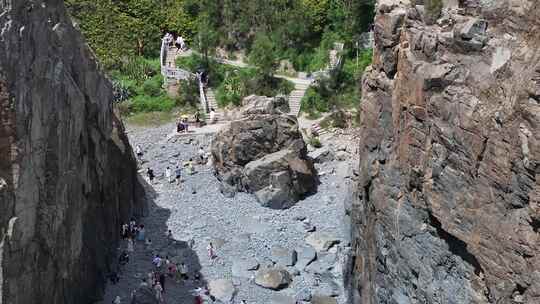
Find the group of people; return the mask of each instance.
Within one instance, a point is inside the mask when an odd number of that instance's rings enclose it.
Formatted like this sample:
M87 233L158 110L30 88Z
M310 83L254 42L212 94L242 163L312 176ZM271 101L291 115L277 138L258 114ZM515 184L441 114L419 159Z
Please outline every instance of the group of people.
M177 36L176 39L175 39L173 34L169 33L166 33L163 39L164 39L167 45L171 47L174 45L177 48L177 52L184 51L186 48L186 46L184 38L180 35Z

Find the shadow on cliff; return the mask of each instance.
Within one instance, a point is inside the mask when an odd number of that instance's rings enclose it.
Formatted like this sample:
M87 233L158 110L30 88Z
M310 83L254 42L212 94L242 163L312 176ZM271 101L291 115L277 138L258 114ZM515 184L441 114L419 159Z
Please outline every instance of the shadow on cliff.
M168 227L167 223L171 214L170 210L157 206L156 201L159 195L151 184L142 178L138 178L145 191L146 204L143 218L138 219L137 223L145 224L146 238L152 240L151 248L146 248L143 242L136 242L135 251L131 254L129 263L124 266L118 266L120 281L116 284L108 284L103 301L103 303L112 303L116 296L121 296L122 303L143 304L151 304L155 293L136 292L135 298L132 297L132 292L140 287L143 278L147 278L149 272L157 270L152 263L153 256L158 253L162 258L168 257L172 262L180 264L185 263L188 267L188 280L178 284L174 278L166 276L164 297L166 303L194 303L194 290L199 287L207 289L207 282L200 273L201 267L199 258L194 250L190 247L186 241L167 238ZM126 242L122 241L119 253L126 249ZM168 273L166 267L162 266L162 272ZM195 280L195 274L199 274L199 280Z

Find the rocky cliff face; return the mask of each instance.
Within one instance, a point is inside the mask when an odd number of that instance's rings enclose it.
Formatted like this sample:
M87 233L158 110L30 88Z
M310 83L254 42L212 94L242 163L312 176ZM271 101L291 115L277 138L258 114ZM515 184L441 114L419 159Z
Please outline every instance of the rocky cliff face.
M142 202L136 199L143 196L137 178L135 161L121 123L112 112L112 92L110 83L100 72L93 55L67 17L63 2L59 0L36 1L24 0L0 1L0 280L0 303L9 304L56 303L91 303L99 298L99 291L103 284L103 276L114 257L120 221L142 212Z
M363 98L361 108L360 184L352 208L354 255L351 262L351 295L354 303L540 303L540 51L540 2L532 0L511 0L415 1L416 7L407 0L379 0L375 25L374 63L363 79ZM442 14L438 15L436 1L443 4Z

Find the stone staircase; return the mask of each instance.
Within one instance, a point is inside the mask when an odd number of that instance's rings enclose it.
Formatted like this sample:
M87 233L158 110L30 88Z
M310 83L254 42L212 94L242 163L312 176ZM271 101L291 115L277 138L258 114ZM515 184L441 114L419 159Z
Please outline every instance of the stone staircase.
M289 102L290 114L296 116L298 116L300 112L302 99L304 96L306 91L309 87L311 84L311 82L295 82L295 86L294 90L290 93L289 98Z

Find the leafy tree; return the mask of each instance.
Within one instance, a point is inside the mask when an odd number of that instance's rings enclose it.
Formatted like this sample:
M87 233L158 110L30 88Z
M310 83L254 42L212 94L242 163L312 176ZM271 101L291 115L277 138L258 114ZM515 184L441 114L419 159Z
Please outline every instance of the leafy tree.
M275 47L273 43L268 36L264 33L259 33L256 37L249 54L249 60L250 64L256 66L260 75L267 77L271 77L277 67L277 62L275 54Z
M199 50L202 54L207 67L209 66L209 56L214 52L216 47L218 43L218 34L213 28L211 20L209 14L204 14L199 17L198 27L197 46Z

